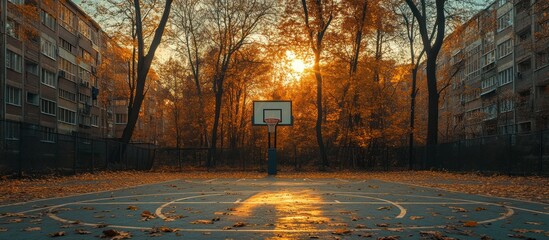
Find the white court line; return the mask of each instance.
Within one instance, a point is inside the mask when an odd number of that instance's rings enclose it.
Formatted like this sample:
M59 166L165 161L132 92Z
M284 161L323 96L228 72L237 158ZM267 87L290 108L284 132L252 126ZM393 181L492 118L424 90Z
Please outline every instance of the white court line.
M172 203L184 200L197 198L213 196L219 196L223 194L208 194L210 195L205 195L193 196L177 199L166 203L162 205L156 209L155 214L160 218L164 220L168 219L167 218L164 214L163 216L162 210L163 208L172 204Z
M400 209L400 214L395 217L396 218L402 218L406 215L407 211L405 208L398 204L394 202L387 200L379 198L364 196L360 195L344 194L335 194L338 195L349 196L354 197L358 197L369 198L385 202L395 206Z
M208 180L202 182L204 183L210 183L218 179L219 178L215 178L213 179Z
M549 204L548 203L538 202L526 200L512 198L504 197L493 196L482 194L474 194L452 190L449 190L440 188L425 186L420 185L411 183L398 182L394 181L378 180L379 181L380 181L399 184L406 185L423 188L436 190L449 192L463 194L467 194L476 196L480 196L488 198L496 198L521 202L544 205L549 206Z
M359 202L343 202L336 200L333 202L301 202L297 201L277 202L251 202L247 201L241 202L242 199L238 199L234 202L220 201L211 201L189 202L182 201L172 203L172 205L178 205L193 204L197 205L204 204L239 204L243 205L247 204L264 205L270 205L285 204L289 203L294 204L305 204L328 205L336 203L339 204L351 205L355 204L359 205L363 204L380 205L385 205L389 203L384 201L382 202L367 201ZM474 202L394 202L395 204L404 205L495 205L490 203ZM86 205L90 204L97 205L134 205L157 204L163 204L167 202L158 202L154 201L150 202L145 202L142 201L138 202L101 202L85 203L71 203L67 205Z
M110 190L99 191L95 192L85 193L79 194L60 197L55 197L49 198L39 199L23 202L14 203L2 205L0 205L0 208L19 205L40 202L40 201L55 200L72 197L78 197L87 195L103 193L117 191L134 188L146 186L150 185L163 184L175 181L179 181L182 179L174 179L176 180L171 180L155 183L151 183L138 185L134 186L118 188ZM0 216L0 219L4 217Z

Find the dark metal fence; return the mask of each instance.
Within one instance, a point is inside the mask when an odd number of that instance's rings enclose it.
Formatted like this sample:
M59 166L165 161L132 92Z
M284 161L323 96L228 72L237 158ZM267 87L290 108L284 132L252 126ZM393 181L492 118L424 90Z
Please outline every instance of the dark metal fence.
M90 172L98 170L148 170L152 167L155 151L155 146L148 144L124 144L116 141L83 137L75 135L66 135L49 132L34 125L16 122L5 121L0 123L3 133L0 142L0 173L4 175L9 174L16 174L20 176L24 174L67 173Z
M486 137L439 144L436 149L436 159L433 166L426 166L426 148L422 146L413 149L413 159L409 160L409 147L390 147L386 146L370 147L333 147L327 149L329 164L327 170L354 170L387 171L414 169L442 169L452 171L462 171L466 172L475 171L491 173L526 175L549 175L549 130L525 134L512 134ZM218 149L215 155L217 157L212 168L221 169L266 171L267 165L267 148L239 148L237 149ZM158 150L155 161L155 167L181 171L186 170L207 169L207 162L208 148L164 148ZM313 147L303 148L293 146L277 149L278 170L293 170L297 171L320 170L320 165L318 149Z

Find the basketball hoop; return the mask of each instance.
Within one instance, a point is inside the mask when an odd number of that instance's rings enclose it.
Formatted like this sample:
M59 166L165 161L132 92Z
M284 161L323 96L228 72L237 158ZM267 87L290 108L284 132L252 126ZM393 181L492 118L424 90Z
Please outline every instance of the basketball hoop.
M276 126L280 121L280 119L276 118L265 118L264 121L267 124L268 128L268 132L271 133L275 132Z

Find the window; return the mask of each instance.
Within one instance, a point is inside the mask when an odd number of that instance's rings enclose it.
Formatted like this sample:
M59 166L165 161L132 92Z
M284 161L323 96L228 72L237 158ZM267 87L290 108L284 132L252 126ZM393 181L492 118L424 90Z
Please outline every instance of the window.
M9 50L7 50L6 53L6 67L13 70L17 72L21 72L22 68L22 57L19 55Z
M543 51L539 52L537 52L535 58L536 56L535 63L536 69L543 67L549 64L549 48L548 48Z
M97 126L95 127L99 126L98 122L99 122L98 120L98 118L99 120L98 115L93 115L92 113L91 118L91 125L93 126Z
M56 21L54 17L45 11L43 9L40 13L41 20L42 24L43 24L49 28L55 31L56 27Z
M84 85L89 85L90 79L90 72L83 68L79 68L78 76L80 80L79 82Z
M55 143L55 129L53 128L45 127L41 127L42 134L42 138L41 141L46 142Z
M56 103L53 101L52 101L45 99L42 98L41 101L41 111L42 113L55 116L56 114Z
M83 36L89 39L91 38L91 33L90 35L91 30L90 28L83 20L79 19L78 24L79 22L79 33Z
M9 86L7 86L6 91L6 103L9 104L17 106L21 106L21 89Z
M513 49L513 44L512 39L508 39L497 46L498 55L498 59L500 59L512 53Z
M497 30L498 32L502 31L506 28L511 26L512 24L512 11L508 11L508 12L502 15L502 16L498 18L498 23L497 21L498 26Z
M81 58L85 61L83 62L90 64L94 62L94 59L91 54L87 51L81 48L80 54Z
M510 83L514 80L513 72L513 68L511 67L497 73L500 86Z
M66 90L59 88L59 97L67 100L75 102L76 100L76 94Z
M37 63L28 61L25 64L25 69L27 73L30 73L34 75L39 76L39 67Z
M483 67L484 67L495 62L496 57L495 54L496 56L494 49L483 56Z
M56 88L57 84L55 73L52 72L45 69L42 69L41 83L51 87Z
M43 38L41 38L41 53L55 60L56 54L56 48L55 44Z
M9 140L18 140L20 135L20 127L19 123L11 122L5 122L5 138Z
M58 109L58 120L61 122L76 125L76 111L74 111L60 107Z
M79 100L82 104L83 103L89 104L91 101L91 97L81 93L79 93Z
M75 49L73 45L66 40L62 38L58 38L60 39L60 47L72 53L73 51L73 49Z
M63 77L69 80L74 81L76 69L77 69L76 65L71 62L70 61L60 57L59 59L58 57L58 62L60 70L64 71L65 76L60 76Z
M483 90L490 89L497 85L497 81L496 76L492 76L487 79L486 79L481 82L481 86Z
M19 24L12 19L8 19L6 23L6 31L8 35L14 38L19 39Z
M118 114L118 112L115 116L115 123L118 124L126 124L127 122L127 118L128 118L127 114Z
M73 24L74 20L74 13L67 8L67 7L62 4L59 4L59 17L58 15L59 20L59 24L66 29L71 32L75 31L74 30Z
M27 92L27 103L37 106L39 105L39 95L35 93Z
M492 105L485 107L484 107L483 111L485 115L484 116L484 120L486 120L495 119L497 116L497 108L496 104L492 104Z
M500 106L499 107L500 113L503 113L508 112L513 110L513 108L514 104L512 99L505 99L500 102Z

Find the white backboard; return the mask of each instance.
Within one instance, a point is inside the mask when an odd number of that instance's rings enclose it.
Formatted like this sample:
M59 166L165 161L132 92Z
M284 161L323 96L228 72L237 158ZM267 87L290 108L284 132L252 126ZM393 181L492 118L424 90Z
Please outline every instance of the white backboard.
M252 125L267 125L264 121L264 119L269 118L278 118L282 120L278 124L278 126L288 126L293 125L292 102L288 100L275 100L271 101L253 101L253 108Z

